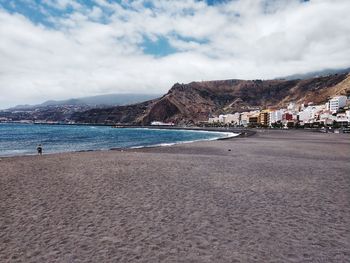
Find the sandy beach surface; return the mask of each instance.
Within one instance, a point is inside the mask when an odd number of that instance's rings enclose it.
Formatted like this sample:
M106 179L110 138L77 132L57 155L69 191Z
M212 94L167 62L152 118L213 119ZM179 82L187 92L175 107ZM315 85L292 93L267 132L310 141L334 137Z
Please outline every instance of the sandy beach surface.
M327 134L292 131L259 131L255 136L218 141L202 142L165 147L122 151L107 151L1 158L0 163L0 262L350 262L350 136L345 134Z

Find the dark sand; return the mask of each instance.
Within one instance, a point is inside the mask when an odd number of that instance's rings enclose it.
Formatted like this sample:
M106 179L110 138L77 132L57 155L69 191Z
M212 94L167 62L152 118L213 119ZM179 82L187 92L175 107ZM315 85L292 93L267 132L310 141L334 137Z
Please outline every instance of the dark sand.
M291 131L265 131L252 137L210 142L203 142L166 147L138 150L76 153L6 158L0 159L0 262L350 262L350 136L341 134L326 134Z

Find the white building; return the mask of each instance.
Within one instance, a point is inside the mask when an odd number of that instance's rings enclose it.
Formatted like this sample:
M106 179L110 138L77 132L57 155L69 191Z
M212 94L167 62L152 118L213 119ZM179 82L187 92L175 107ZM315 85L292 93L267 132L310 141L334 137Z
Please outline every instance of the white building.
M319 122L324 124L325 125L332 125L335 120L336 122L336 116L333 116L331 112L329 110L325 110L327 111L323 111L320 115L320 119Z
M222 114L217 117L213 117L209 118L208 122L211 123L219 123L226 124L239 125L240 118L240 114L238 113L234 113L236 114Z
M158 121L155 121L151 122L151 125L154 126L174 126L175 124L171 122L170 123L166 123Z
M240 120L239 125L246 127L247 127L247 126L249 122L249 112L244 112L240 114Z
M313 123L320 115L322 111L326 110L326 109L325 105L315 105L313 106L309 106L303 109L303 111L300 111L298 115L299 115L299 121L305 123Z
M309 123L311 120L311 110L307 108L306 107L303 111L299 112L299 121L303 123Z
M273 123L277 123L278 121L282 121L283 113L284 115L285 110L281 109L273 111L272 111L268 114L270 115L269 118L269 123L270 127Z
M233 114L227 114L226 117L225 123L236 125L239 125L240 118L240 114L239 113L235 113Z
M339 109L340 108L346 106L347 97L345 96L336 96L338 97L334 97L330 100L329 101L329 110L333 112L334 113L338 111Z
M226 115L219 115L219 122L222 123L226 123Z
M287 107L287 110L290 112L297 112L299 111L299 107L296 103L292 102L291 101Z
M349 122L350 122L350 110L346 110L346 112L345 113L347 117Z
M339 123L348 123L349 121L348 117L346 113L338 113L336 117L336 121Z
M215 123L219 122L219 117L210 117L208 121L210 123Z

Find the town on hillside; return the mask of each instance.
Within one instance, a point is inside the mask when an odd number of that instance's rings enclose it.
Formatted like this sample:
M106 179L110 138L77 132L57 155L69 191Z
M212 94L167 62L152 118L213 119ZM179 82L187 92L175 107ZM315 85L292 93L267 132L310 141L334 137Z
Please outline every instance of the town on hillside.
M276 109L270 108L245 112L238 112L231 114L222 114L218 116L210 116L207 125L212 126L223 126L246 127L252 128L256 127L269 128L319 128L323 127L336 128L349 128L350 124L350 99L346 96L336 96L327 101L325 104L319 105L315 105L311 102L304 104L299 104L292 102L290 102L287 108Z

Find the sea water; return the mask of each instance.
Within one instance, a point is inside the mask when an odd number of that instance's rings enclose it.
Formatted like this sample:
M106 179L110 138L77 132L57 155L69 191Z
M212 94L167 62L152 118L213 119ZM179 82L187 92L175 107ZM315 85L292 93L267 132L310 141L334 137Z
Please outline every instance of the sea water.
M78 151L101 150L106 150L114 148L136 148L167 145L204 140L213 140L225 137L231 137L238 134L231 133L185 130L136 128L114 128L107 126L69 125L45 125L23 124L0 124L0 156L7 156L36 154L36 148L38 144L42 144L44 153L54 153Z

